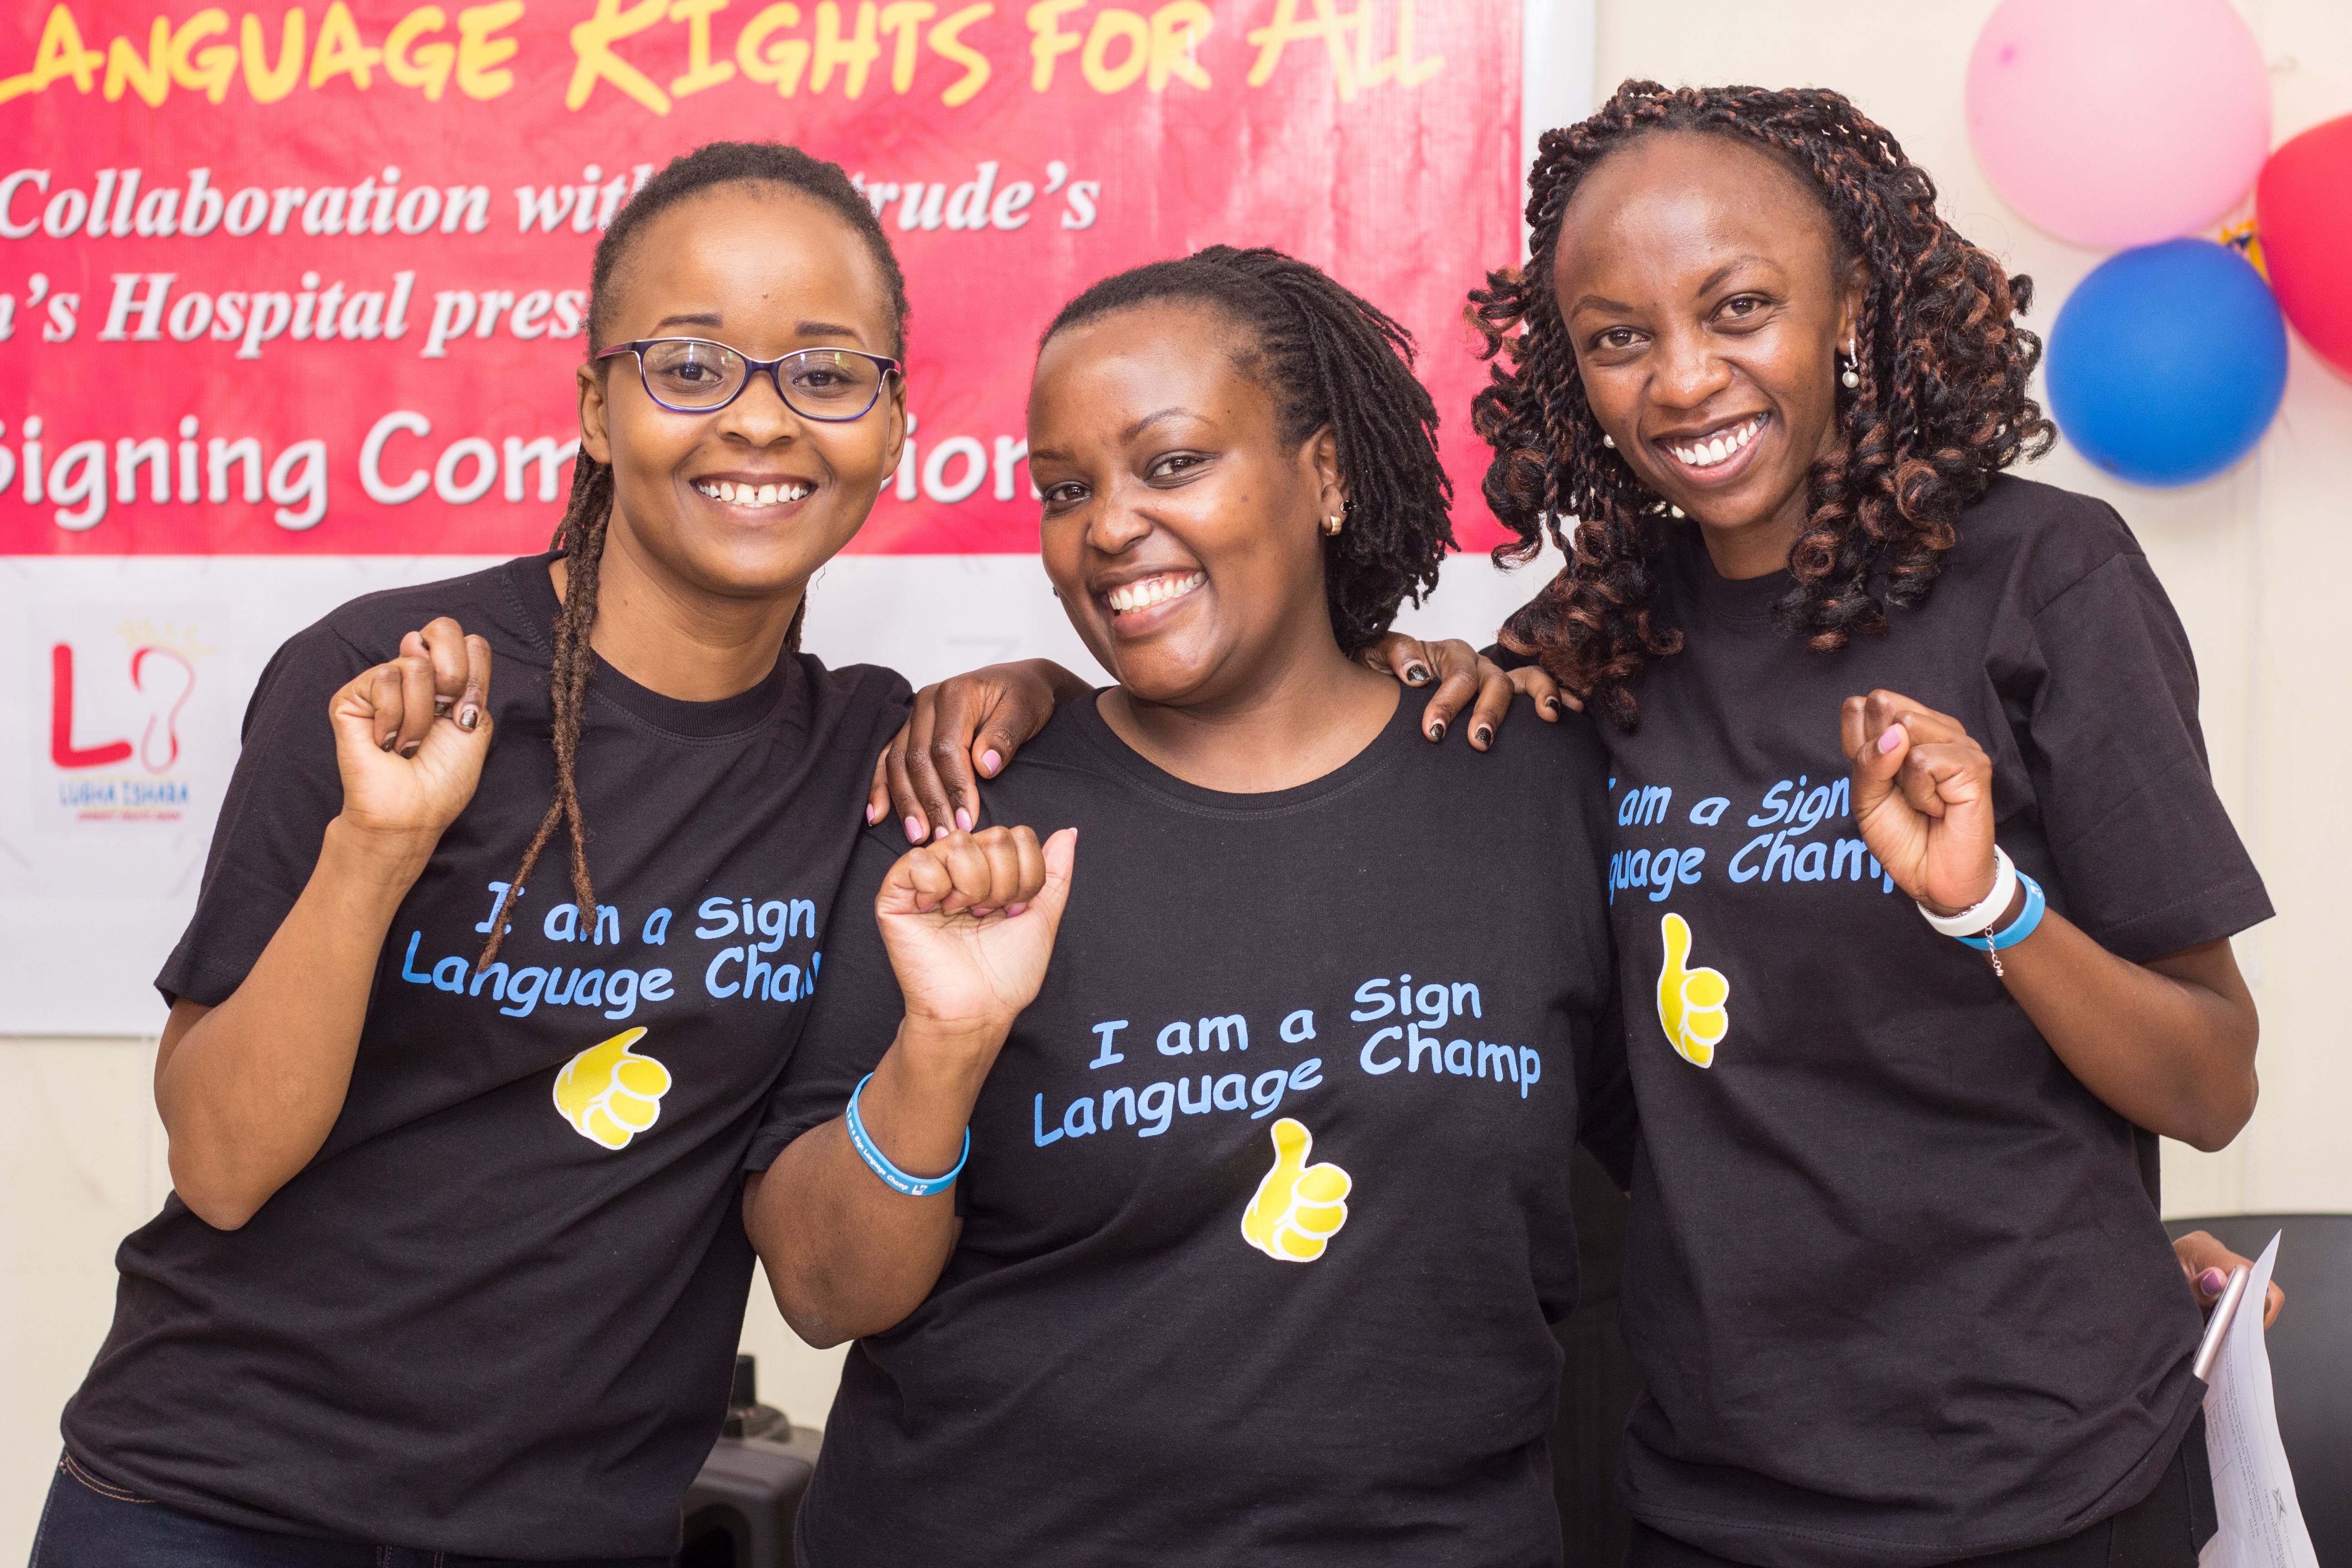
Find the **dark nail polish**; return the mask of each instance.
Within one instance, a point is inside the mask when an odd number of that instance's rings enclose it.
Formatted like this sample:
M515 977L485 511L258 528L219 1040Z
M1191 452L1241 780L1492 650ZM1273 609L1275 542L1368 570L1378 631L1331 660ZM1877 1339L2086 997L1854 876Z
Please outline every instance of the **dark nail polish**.
M1493 737L1493 732L1490 727L1482 726L1474 731L1474 738L1482 748L1490 744Z
M1409 684L1417 686L1426 683L1431 677L1426 668L1416 663L1408 667L1404 676Z
M450 713L453 705L450 700L444 698L436 698L434 704L434 713L436 718L447 717Z
M482 716L478 708L469 704L458 712L457 721L460 728L469 732L478 730Z
M380 744L382 750L387 752L394 751L397 742L397 731L385 734Z
M400 753L404 758L413 758L421 746L421 742L413 742L402 748Z
M1428 731L1430 739L1433 741L1442 740L1446 732L1446 726L1442 721L1431 724Z

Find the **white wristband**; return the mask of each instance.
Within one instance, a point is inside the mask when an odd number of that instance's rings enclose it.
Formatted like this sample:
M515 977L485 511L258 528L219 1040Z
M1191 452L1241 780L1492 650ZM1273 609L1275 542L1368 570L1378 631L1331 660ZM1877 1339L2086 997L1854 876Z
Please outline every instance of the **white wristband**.
M2018 886L2016 868L2005 850L1996 845L1996 880L1987 898L1977 905L1952 916L1938 916L1922 902L1917 906L1929 925L1943 935L1953 937L1981 936L2007 910Z

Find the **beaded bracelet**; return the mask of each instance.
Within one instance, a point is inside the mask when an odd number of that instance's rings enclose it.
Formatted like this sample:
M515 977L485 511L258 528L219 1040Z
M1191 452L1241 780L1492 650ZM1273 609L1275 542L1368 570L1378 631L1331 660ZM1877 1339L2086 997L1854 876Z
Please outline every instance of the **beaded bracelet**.
M860 1079L851 1097L844 1118L849 1137L856 1152L877 1176L894 1190L909 1196L924 1197L948 1191L965 1165L971 1151L971 1132L966 1127L962 1151L954 1167L940 1176L927 1179L903 1172L884 1155L864 1127L858 1108L859 1098L872 1076L871 1072Z

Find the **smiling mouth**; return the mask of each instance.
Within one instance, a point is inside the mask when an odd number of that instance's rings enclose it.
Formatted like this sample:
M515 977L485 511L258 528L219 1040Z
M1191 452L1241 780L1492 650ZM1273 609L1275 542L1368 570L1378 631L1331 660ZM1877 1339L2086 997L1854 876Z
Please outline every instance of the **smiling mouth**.
M1101 596L1114 616L1130 614L1168 603L1192 593L1205 583L1205 573L1196 570L1189 573L1156 574L1113 587Z
M1682 442L1662 439L1654 443L1684 467L1702 473L1730 461L1751 444L1768 424L1769 415L1756 414L1697 440Z
M814 488L799 481L757 485L719 480L695 481L694 489L708 499L736 507L757 508L789 504L805 499Z

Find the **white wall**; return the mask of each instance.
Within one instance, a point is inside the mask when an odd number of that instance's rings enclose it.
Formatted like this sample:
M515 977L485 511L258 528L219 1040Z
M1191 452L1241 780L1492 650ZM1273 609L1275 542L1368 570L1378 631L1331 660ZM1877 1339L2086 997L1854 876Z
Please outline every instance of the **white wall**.
M2336 990L2347 924L2338 886L2352 859L2352 818L2334 808L2333 787L2352 773L2352 714L2335 647L2342 583L2352 580L2352 537L2338 467L2352 448L2352 384L2332 375L2297 343L2285 407L2259 455L2231 475L2189 490L2151 493L2104 479L2062 447L2035 476L2108 497L2140 535L2187 624L2203 672L2206 727L2220 789L2267 878L2281 917L2238 944L2265 1019L2263 1103L2246 1134L2218 1156L2167 1148L2167 1207L2173 1213L2313 1208L2352 1211L2352 1163L2339 1122L2352 1089ZM56 1415L102 1336L110 1312L116 1242L152 1213L168 1184L148 1089L152 1043L140 1039L49 1041L0 1037L0 1077L10 1108L0 1156L0 1558L26 1549L56 1451ZM1995 0L1889 5L1884 0L1601 0L1597 75L1604 91L1622 77L1838 87L1889 127L1938 179L1948 211L1968 233L2037 279L2044 329L2067 289L2101 258L2036 233L2003 207L1976 170L1962 132L1960 92L1968 49ZM2352 108L2352 6L2336 0L2241 0L2273 63L2279 139ZM944 563L925 592L889 607L931 630L949 664L982 662L1013 653L990 622L1007 599L1045 591L1033 562ZM764 1393L805 1425L823 1418L840 1357L801 1348L756 1286L743 1342L761 1356ZM857 658L900 646L856 562L842 562L813 602L812 647ZM1420 626L1483 635L1519 585L1477 581L1485 568L1465 562Z

